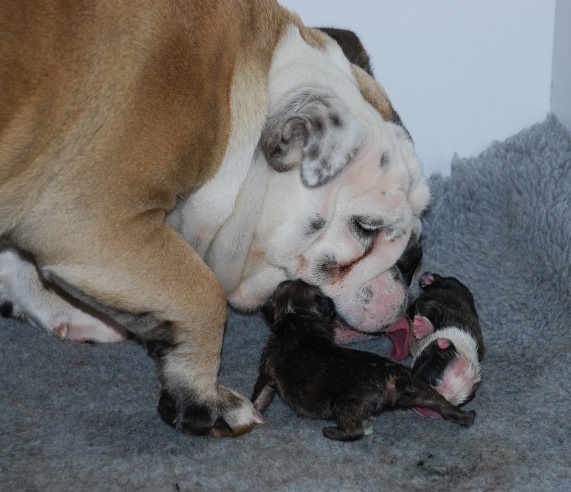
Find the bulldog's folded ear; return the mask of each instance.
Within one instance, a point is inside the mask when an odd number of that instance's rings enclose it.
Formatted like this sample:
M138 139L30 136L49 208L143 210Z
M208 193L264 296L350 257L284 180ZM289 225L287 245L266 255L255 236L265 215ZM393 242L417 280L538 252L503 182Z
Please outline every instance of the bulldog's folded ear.
M374 77L371 66L370 58L361 41L355 32L350 30L327 27L318 27L319 30L325 33L335 40L340 47L347 58L350 62L358 66L372 77Z
M353 158L361 143L363 135L362 127L349 108L337 96L306 93L288 104L285 109L269 119L262 135L261 145L269 165L279 172L289 171L299 166L302 182L309 187L318 187L328 182L343 170Z

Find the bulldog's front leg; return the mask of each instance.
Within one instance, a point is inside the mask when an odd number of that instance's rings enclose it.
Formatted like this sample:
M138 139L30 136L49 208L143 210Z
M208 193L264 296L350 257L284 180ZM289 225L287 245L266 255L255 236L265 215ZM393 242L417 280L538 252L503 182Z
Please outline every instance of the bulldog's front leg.
M62 289L83 302L103 312L143 341L157 362L160 391L158 410L160 416L168 424L182 431L197 435L236 436L248 431L253 425L262 423L262 417L247 398L218 383L218 375L223 334L226 320L226 297L218 281L209 268L180 236L164 223L140 235L154 223L146 220L141 224L132 224L132 232L124 222L122 237L108 235L104 243L96 237L90 237L84 232L85 245L100 243L95 251L84 247L76 247L59 256L57 263L44 266L42 271Z
M188 342L174 342L170 347L168 342L157 350L156 341L146 345L157 359L158 372L161 389L158 405L158 413L165 422L171 426L188 433L197 435L226 436L238 436L250 430L253 425L263 424L262 415L244 396L216 382L219 364L215 357L220 348L214 345L207 351L205 343Z

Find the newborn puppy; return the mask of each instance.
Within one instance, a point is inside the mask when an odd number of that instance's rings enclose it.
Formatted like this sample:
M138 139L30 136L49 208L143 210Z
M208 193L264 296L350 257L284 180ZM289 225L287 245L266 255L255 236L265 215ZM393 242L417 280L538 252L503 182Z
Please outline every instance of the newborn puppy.
M337 346L333 343L334 331L332 323L334 308L332 301L316 288L298 280L281 282L270 301L261 309L271 326L271 336L261 358L260 373L252 398L255 408L262 412L267 408L277 390L286 404L299 414L315 418L336 420L337 426L323 428L323 434L330 439L349 441L360 439L364 434L363 421L384 410L415 407L431 409L441 414L443 418L467 426L473 424L475 411L467 412L454 407L429 385L413 376L410 369L388 359L375 354Z
M394 344L392 356L397 360L405 358L410 348L413 359L411 369L415 375L432 386L449 401L455 405L462 405L472 399L481 380L480 362L484 354L483 338L472 294L467 287L454 277L443 277L435 273L426 272L418 279L423 292L407 309L407 320L398 323L387 331ZM423 415L435 416L435 413L425 409L415 409ZM410 328L412 332L410 336L407 332Z

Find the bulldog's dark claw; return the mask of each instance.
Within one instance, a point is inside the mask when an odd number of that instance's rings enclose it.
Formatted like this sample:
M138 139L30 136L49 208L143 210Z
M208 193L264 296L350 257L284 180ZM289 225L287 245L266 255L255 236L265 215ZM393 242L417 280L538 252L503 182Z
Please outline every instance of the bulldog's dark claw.
M163 421L172 427L176 427L176 405L175 400L171 398L169 394L163 391L160 396L157 409L160 416Z

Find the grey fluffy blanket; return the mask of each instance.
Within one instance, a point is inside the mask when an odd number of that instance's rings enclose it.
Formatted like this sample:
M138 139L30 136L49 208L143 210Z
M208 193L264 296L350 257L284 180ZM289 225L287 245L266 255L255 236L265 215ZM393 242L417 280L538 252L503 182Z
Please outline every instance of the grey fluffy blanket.
M468 429L437 419L425 419L408 410L383 414L376 420L374 434L352 444L329 441L320 434L325 422L299 418L277 398L266 413L267 425L236 439L217 439L185 436L162 423L156 412L157 388L154 365L143 348L134 342L97 346L63 342L30 326L11 320L0 320L0 490L82 491L315 490L355 491L404 490L571 490L571 136L553 116L546 121L492 146L477 158L454 161L451 177L432 176L433 202L425 218L423 268L457 276L474 291L487 343L483 383L475 399L467 406L477 411L476 423ZM230 313L224 347L221 380L250 395L257 375L258 360L268 332L260 316ZM386 355L391 347L386 337L379 336L354 346Z

